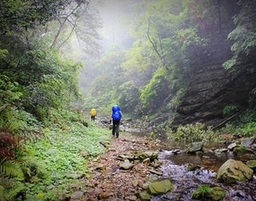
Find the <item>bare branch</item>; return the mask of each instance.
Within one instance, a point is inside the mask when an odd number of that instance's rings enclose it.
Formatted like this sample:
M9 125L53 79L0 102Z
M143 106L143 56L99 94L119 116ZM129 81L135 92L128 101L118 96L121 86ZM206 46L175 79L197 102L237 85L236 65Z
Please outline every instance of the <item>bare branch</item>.
M52 47L56 46L57 41L64 26L70 16L75 13L75 12L80 6L80 4L78 5L64 18L63 22L62 23L59 19L60 25L60 26L56 35L50 47L50 48L54 48Z
M147 36L154 49L160 60L163 66L168 70L170 70L167 66L167 62L165 60L163 54L162 56L159 50L158 51L157 43L153 41L153 40L150 36L150 19L148 19L148 23Z

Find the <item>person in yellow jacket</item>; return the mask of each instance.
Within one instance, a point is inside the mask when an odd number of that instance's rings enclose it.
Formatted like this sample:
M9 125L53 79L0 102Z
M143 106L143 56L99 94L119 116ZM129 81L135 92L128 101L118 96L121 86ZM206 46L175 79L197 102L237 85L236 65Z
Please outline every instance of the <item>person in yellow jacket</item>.
M91 119L92 120L94 121L97 113L95 109L93 107L90 111Z

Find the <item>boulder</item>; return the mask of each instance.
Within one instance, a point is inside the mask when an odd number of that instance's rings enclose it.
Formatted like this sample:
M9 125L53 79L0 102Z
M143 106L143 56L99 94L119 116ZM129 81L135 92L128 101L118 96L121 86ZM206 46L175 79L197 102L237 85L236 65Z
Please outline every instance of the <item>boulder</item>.
M255 154L254 151L249 148L242 146L238 146L234 148L233 153L236 155L251 154Z
M166 180L155 181L150 183L148 187L148 190L149 194L154 195L164 194L168 192L173 190L173 185L170 180L166 179Z
M253 136L254 137L246 138L241 139L241 145L245 147L250 147L255 141L255 137Z
M187 153L192 154L193 154L199 151L202 151L204 143L202 142L195 142L191 144L187 151Z
M233 159L229 159L220 167L217 173L217 179L220 179L224 181L224 182L231 183L238 181L244 181L252 179L253 175L253 170L246 165L240 161L237 161Z

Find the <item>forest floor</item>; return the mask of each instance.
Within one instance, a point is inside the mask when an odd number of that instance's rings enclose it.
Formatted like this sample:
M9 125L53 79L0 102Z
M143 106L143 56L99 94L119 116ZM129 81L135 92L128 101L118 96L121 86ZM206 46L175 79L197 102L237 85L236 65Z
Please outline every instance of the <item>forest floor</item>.
M92 160L88 162L88 175L85 179L86 187L77 191L72 195L71 200L85 200L89 201L104 200L118 201L116 200L139 200L138 195L143 189L143 185L148 182L151 172L156 170L151 163L146 161L142 162L138 161L133 163L134 167L128 170L123 170L120 168L120 164L125 162L119 159L121 155L131 155L138 151L155 151L158 149L159 143L158 141L143 137L139 137L131 135L127 133L123 133L117 138L113 137L108 145L103 145L107 148L105 153Z

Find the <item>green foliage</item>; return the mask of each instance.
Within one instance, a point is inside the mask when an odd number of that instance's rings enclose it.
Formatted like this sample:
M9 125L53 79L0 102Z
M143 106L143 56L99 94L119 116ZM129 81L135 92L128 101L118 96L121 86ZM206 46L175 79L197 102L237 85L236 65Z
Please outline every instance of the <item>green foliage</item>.
M119 86L118 89L119 95L120 93L118 100L119 104L122 105L122 111L128 113L132 111L136 115L140 114L141 110L140 106L139 108L140 103L139 96L139 90L134 84L131 80L130 82L126 82Z
M12 104L18 101L20 98L22 94L19 89L19 84L16 82L12 82L10 78L9 77L4 75L0 75L0 106L3 106L5 104Z
M198 191L199 191L203 199L210 191L210 186L205 184L203 184L198 187Z
M219 140L219 136L215 133L212 131L211 127L205 128L205 125L201 123L198 123L194 124L190 124L183 126L179 126L176 131L177 132L170 131L167 135L171 137L169 138L176 140L174 141L179 141L189 143L194 142L203 141L207 143L216 142Z
M246 136L248 137L253 136L255 136L256 134L256 121L252 121L254 122L250 122L243 125L240 129L241 133L242 133Z
M38 199L38 196L42 196L42 199L54 200L58 200L61 193L68 195L73 192L71 187L72 183L77 183L82 182L79 178L86 173L86 161L87 157L92 157L96 156L104 151L104 147L98 142L108 140L110 136L105 133L109 131L98 128L91 122L87 128L83 124L83 117L80 115L66 110L56 111L51 111L51 120L55 123L45 129L45 137L41 138L37 143L27 143L26 148L27 152L23 154L28 154L36 160L34 161L39 161L44 164L44 168L34 169L34 173L32 172L26 171L28 176L30 173L29 179L26 184L28 188L26 190L27 200L34 200ZM87 156L83 156L85 152Z
M180 88L176 94L172 97L170 102L168 103L167 108L173 111L175 111L177 107L178 107L180 103L180 99L182 98L185 93L186 90L184 88Z
M141 91L140 99L141 99L144 109L145 109L150 112L151 111L157 108L162 104L164 99L163 98L168 94L164 93L165 89L167 93L168 91L168 82L166 78L166 72L167 72L165 68L161 68L156 72L154 76L151 80Z
M224 107L223 112L224 116L229 116L233 114L238 111L238 107L235 105L228 105Z
M1 160L3 161L0 161L0 175L4 175L8 177L15 177L19 179L20 180L24 180L24 175L21 169L20 164L14 161L5 160Z
M4 49L0 49L0 63L3 57L4 58L7 54L8 56L8 50Z
M238 3L241 9L239 13L234 17L234 22L237 26L236 27L228 36L228 38L234 42L231 48L233 52L233 57L229 60L224 63L224 67L226 68L230 68L240 64L248 62L250 60L254 60L254 53L256 49L256 24L254 18L255 20L256 14L255 16L256 2L254 1L250 1L240 0Z
M15 161L8 160L2 159L0 162L0 196L1 194L0 200L3 201L10 201L14 200L14 199L18 193L22 191L25 187L23 183L20 182L24 180L24 174L21 168L20 163L18 163Z
M15 34L20 34L21 31L25 31L29 28L33 28L37 25L44 25L50 20L57 16L61 10L67 6L68 2L60 0L42 0L37 2L30 0L25 1L19 0L11 0L7 1L1 0L1 9L0 28L1 32L9 32L7 33L14 32L12 33L18 32ZM81 3L84 1L80 1Z

